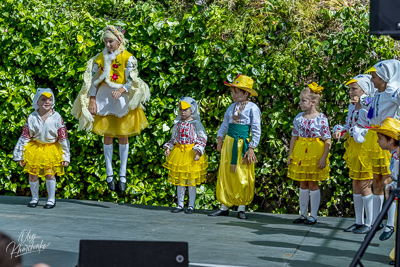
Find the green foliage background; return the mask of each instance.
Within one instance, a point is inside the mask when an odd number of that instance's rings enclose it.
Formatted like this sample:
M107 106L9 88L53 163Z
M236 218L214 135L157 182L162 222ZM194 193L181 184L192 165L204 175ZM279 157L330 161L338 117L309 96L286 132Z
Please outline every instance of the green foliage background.
M224 80L232 81L237 74L245 74L254 78L259 97L252 99L262 110L262 140L256 152L259 160L256 170L257 179L254 202L248 207L253 210L281 213L296 213L298 205L297 184L286 178L286 160L290 138L292 121L299 111L298 105L299 93L306 83L315 81L325 87L321 110L329 117L331 127L345 120L348 102L347 89L343 84L351 77L362 72L380 59L397 58L399 54L397 44L388 37L377 38L368 34L368 10L362 1L338 1L290 0L253 1L249 0L231 1L223 0L207 1L205 6L195 5L193 1L168 1L68 0L5 0L0 5L0 46L2 50L0 70L0 129L1 133L0 168L0 194L30 196L27 177L12 159L12 152L27 117L31 111L32 98L37 87L51 87L56 92L56 110L62 115L67 126L71 145L72 161L65 175L58 178L56 197L172 206L175 200L175 188L166 181L167 173L162 167L164 160L162 144L170 138L170 131L177 107L178 98L184 95L191 96L200 101L202 119L209 136L206 152L209 158L208 182L197 188L196 208L215 208L218 204L214 194L219 155L216 151L215 136L225 111L231 103L229 91L223 84ZM131 138L130 155L128 162L128 189L126 194L106 191L104 160L101 137L77 130L77 122L70 113L73 102L80 89L86 61L104 48L99 31L108 23L124 26L129 43L128 50L138 58L141 78L150 85L152 96L145 109L150 125L141 135ZM351 216L351 184L342 157L344 150L341 144L334 143L331 152L331 179L321 184L322 198L320 215ZM114 161L119 162L117 146L115 146ZM46 196L45 184L41 183L41 195Z

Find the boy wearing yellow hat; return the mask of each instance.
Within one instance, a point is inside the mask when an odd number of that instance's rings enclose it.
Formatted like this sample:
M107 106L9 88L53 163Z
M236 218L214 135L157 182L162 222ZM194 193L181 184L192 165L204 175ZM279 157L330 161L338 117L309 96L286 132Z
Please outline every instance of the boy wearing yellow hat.
M376 128L368 128L371 130L377 132L378 136L378 143L380 147L384 150L389 150L391 153L390 171L391 173L391 182L386 184L386 188L385 193L387 198L389 194L389 190L393 188L397 188L397 181L399 170L399 157L398 153L399 147L400 125L400 121L394 118L388 117L383 122L381 126ZM393 248L389 256L393 262L395 259L395 248ZM396 205L394 200L392 206ZM397 214L393 217L397 219ZM397 223L395 219L395 228Z
M249 96L258 96L257 92L253 88L253 79L247 76L240 74L235 79L233 83L223 82L226 86L230 87L233 101L234 102L228 109L225 114L223 122L218 131L217 138L218 142L217 149L221 154L221 158L219 168L216 194L218 200L221 204L221 209L208 215L211 216L229 216L229 207L238 206L238 219L247 219L245 212L245 206L251 203L253 199L255 179L254 164L257 160L253 150L259 145L261 134L261 112L258 106L249 100ZM248 140L251 129L252 134L252 138L250 142Z

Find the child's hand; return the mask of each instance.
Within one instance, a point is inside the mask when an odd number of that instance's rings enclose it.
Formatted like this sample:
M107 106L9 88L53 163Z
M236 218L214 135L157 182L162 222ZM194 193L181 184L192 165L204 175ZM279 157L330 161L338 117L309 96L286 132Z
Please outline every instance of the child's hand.
M341 136L341 132L339 131L335 131L332 136L334 139L340 140Z
M165 148L164 154L167 158L170 154L170 149L169 148Z
M217 147L217 151L220 152L221 152L223 144L223 142L222 138L218 138L217 141L218 139Z
M198 161L200 159L201 155L199 151L193 149L193 150L195 154L194 161Z
M251 147L250 146L244 156L245 159L247 159L247 162L250 164L258 162L256 157L254 153L254 148Z
M65 167L69 166L69 162L65 161L64 161L61 163L63 167Z
M322 169L326 167L326 158L321 158L318 163L320 169Z
M291 154L290 156L289 154L287 161L287 162L288 167L291 163L292 164Z
M97 104L95 98L96 97L92 97L91 96L89 105L88 109L89 111L92 115L96 115L97 113Z
M111 92L112 97L115 99L116 99L120 98L123 92L125 92L125 89L124 88L120 88L120 89L115 90Z
M19 162L18 160L18 164L22 167L26 166L25 165L24 160L20 160Z

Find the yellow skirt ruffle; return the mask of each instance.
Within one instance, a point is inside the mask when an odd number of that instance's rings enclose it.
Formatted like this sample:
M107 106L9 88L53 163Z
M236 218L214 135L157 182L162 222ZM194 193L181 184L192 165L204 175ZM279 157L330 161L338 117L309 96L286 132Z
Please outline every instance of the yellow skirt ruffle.
M238 140L238 150L237 173L230 172L230 168L232 155L232 149L234 141L234 137L226 136L223 145L221 153L221 158L218 173L216 195L219 202L224 204L229 207L233 206L246 205L250 204L253 200L254 192L255 177L254 164L248 164L242 161L243 138Z
M129 111L125 116L120 118L112 115L103 116L97 115L94 118L93 128L92 130L95 134L103 136L118 137L127 137L134 136L140 134L142 130L148 126L148 122L142 108L138 108Z
M41 144L34 141L30 141L25 147L24 156L24 161L25 165L24 167L24 171L30 174L40 176L38 177L43 177L47 175L64 175L64 168L61 163L63 162L63 152L59 143Z
M369 158L371 162L372 170L373 174L378 174L387 175L391 173L389 167L391 159L391 153L387 150L382 150L377 142L378 139L377 132L373 131L368 131L365 137L365 141L362 144L361 153L361 157L365 158Z
M346 162L346 165L349 169L349 177L354 180L366 180L373 179L372 166L372 162L371 158L361 154L363 144L368 141L366 141L363 143L359 143L355 141L353 137L348 137L344 144L346 151L343 157Z
M329 154L326 161L326 167L320 170L318 163L323 154L325 146L325 143L318 138L304 138L300 137L296 140L293 151L291 155L292 162L288 168L288 177L294 180L299 181L319 181L328 179L330 170L329 163Z
M206 180L207 169L208 165L207 161L207 157L204 153L200 158L199 161L194 161L195 154L192 149L195 144L187 145L175 144L166 161L163 165L165 168L169 170L168 177L168 181L174 185L187 186L193 186L198 185L202 183Z

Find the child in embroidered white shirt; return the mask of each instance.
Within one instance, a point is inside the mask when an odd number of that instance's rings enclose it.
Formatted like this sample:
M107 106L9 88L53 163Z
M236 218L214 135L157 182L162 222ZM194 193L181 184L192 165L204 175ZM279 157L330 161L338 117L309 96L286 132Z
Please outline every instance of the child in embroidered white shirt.
M29 173L29 181L32 198L28 206L33 208L37 206L39 201L39 184L38 177L45 177L48 194L48 200L44 208L48 209L53 208L56 204L55 198L56 182L55 175L64 175L64 167L68 166L70 161L70 157L68 137L66 128L60 114L53 109L55 104L54 95L51 89L47 88L38 88L33 100L32 106L35 111L29 115L20 137L14 149L13 155L13 159L19 162L19 166L24 167L25 172Z
M168 181L177 186L177 191L178 205L170 212L175 213L183 211L186 187L188 187L189 195L189 205L184 213L191 214L195 212L196 187L206 180L207 168L207 156L204 154L207 141L207 134L201 122L199 111L197 103L193 98L187 97L181 97L179 105L179 114L174 121L171 138L163 147L165 150L166 162L162 165L169 170L168 177Z
M301 216L292 223L303 223L309 225L314 225L317 221L317 216L320 203L320 192L318 182L329 178L330 167L328 158L331 145L331 135L327 118L324 114L319 111L319 104L321 97L320 93L323 88L312 82L308 87L303 89L300 95L300 105L302 112L297 115L293 122L293 127L288 160L288 177L292 179L300 182L300 189L299 198ZM311 202L311 216L307 219L307 212L309 201Z

